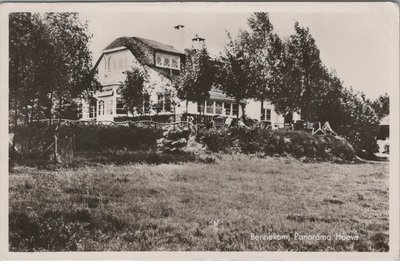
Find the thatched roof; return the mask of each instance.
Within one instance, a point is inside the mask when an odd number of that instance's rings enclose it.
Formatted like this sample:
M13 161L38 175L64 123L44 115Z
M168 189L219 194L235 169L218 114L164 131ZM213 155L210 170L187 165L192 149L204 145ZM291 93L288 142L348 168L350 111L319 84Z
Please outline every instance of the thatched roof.
M146 49L150 49L179 55L185 55L180 51L176 50L173 46L164 44L153 40L137 37L119 37L107 46L103 51L113 49L119 47L125 47L130 50L135 57L142 63L148 64L152 64L153 62L146 54Z

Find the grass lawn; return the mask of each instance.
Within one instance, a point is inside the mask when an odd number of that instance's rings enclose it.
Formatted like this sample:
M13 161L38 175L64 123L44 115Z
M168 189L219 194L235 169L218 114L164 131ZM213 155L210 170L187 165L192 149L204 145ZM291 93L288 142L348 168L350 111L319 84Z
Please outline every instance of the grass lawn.
M10 174L10 251L46 251L65 250L82 251L189 250L227 250L312 251L387 251L389 227L388 212L388 163L362 164L305 163L289 158L259 158L242 155L238 156L224 155L213 164L192 163L151 165L146 164L128 165L104 165L81 167L75 169L41 170L36 168L16 167ZM290 240L251 240L251 235L290 235ZM294 240L295 233L302 235L330 235L332 240ZM335 239L336 234L352 236L349 240Z

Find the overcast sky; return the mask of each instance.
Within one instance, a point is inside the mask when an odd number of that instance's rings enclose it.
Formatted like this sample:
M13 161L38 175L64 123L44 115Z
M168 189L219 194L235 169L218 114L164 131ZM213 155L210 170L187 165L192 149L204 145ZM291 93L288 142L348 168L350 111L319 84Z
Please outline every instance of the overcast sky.
M330 69L335 69L346 85L365 92L369 98L374 98L394 88L398 88L399 63L399 38L398 11L394 4L380 3L362 3L344 4L332 3L328 4L318 3L298 4L281 3L260 5L250 10L268 11L276 32L284 39L294 32L294 22L298 21L301 25L309 28L320 50L323 63ZM219 55L226 40L226 30L235 36L239 29L247 29L247 19L251 14L247 9L244 13L242 8L220 8L207 9L213 3L209 3L207 8L187 9L182 8L174 12L169 9L131 9L127 10L115 9L105 12L105 10L81 13L82 17L88 21L90 31L93 35L91 47L95 61L100 55L102 50L117 37L126 36L138 36L173 45L179 40L172 27L178 24L185 24L185 42L188 48L191 43L190 39L196 34L206 39L206 44L210 52Z

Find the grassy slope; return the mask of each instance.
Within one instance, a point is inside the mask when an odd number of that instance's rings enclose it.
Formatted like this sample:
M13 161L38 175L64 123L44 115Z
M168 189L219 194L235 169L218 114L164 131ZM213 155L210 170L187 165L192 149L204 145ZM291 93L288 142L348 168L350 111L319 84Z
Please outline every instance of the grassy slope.
M139 165L90 167L73 170L49 171L21 168L10 174L10 228L11 250L145 250L239 250L364 251L378 251L387 250L388 232L388 164L374 164L342 165L329 163L303 164L294 159L274 158L261 159L244 156L225 156L215 164L210 165L190 163L179 165ZM287 234L294 231L303 234L316 234L333 235L337 233L357 235L362 239L356 241L250 241L250 233L263 234Z

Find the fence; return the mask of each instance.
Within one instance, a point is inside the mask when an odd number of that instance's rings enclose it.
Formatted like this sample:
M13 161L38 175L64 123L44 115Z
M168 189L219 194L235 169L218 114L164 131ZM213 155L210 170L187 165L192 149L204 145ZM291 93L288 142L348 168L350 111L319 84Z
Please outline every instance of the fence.
M76 136L78 129L96 126L120 126L129 127L165 129L170 126L177 126L195 132L195 125L190 122L185 121L181 121L165 123L148 120L143 120L135 121L131 120L118 122L108 121L99 122L63 119L56 119L52 120L46 119L32 122L26 127L18 131L16 136L12 131L9 138L10 155L20 156L27 160L38 161L53 161L67 163L71 161L76 154ZM71 127L66 129L60 128L60 126Z
M173 125L182 127L193 128L196 126L192 123L187 121L165 122L158 122L150 120L141 120L133 121L135 120L119 121L86 121L80 120L58 119L44 119L42 120L37 120L32 122L32 124L39 122L44 123L49 126L52 125L65 125L69 126L72 125L84 127L87 126L95 125L118 126L124 126L128 127L132 126L143 127L150 127L159 128Z

